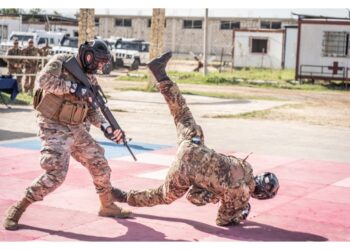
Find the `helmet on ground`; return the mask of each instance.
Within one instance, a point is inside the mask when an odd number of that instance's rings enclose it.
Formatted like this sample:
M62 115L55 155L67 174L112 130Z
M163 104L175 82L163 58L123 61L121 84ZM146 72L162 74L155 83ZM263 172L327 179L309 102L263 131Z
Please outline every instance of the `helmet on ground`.
M270 172L265 172L263 173L258 175L254 177L255 185L255 189L251 196L254 198L262 200L264 199L268 199L272 198L276 195L279 188L279 182L275 174L274 174Z
M103 40L99 39L96 39L89 42L86 41L86 42L80 45L79 50L79 57L82 64L82 66L85 72L91 74L95 74L99 66L99 63L104 63L104 64L108 63L111 59L111 54L107 45Z

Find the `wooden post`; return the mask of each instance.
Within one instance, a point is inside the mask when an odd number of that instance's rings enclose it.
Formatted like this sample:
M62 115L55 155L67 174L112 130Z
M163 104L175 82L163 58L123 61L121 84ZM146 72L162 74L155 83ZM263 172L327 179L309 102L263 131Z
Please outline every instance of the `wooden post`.
M164 52L164 44L165 22L165 9L157 8L153 9L151 23L150 45L150 59L152 59L159 56L160 55ZM150 91L154 89L153 85L153 81L154 81L151 75L149 75L147 84L146 88L149 92Z
M79 20L79 40L78 38L79 45L87 41L93 40L95 36L95 10L93 9L80 9Z

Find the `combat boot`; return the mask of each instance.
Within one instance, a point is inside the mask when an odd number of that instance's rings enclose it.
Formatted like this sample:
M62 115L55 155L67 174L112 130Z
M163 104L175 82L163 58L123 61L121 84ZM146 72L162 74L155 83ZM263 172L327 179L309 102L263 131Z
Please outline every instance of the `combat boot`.
M115 188L113 187L111 191L112 195L113 202L115 201L125 203L127 202L127 193L124 191L117 188Z
M147 66L157 81L158 82L167 81L165 80L170 80L166 73L165 69L168 62L172 55L172 53L173 52L169 51L154 59L147 63Z
M108 192L107 193L101 194L99 196L101 203L100 209L98 215L104 217L114 217L125 218L130 217L131 213L130 211L122 209L115 204L113 202L112 192Z
M24 198L23 199L17 202L17 203L10 207L5 218L3 225L6 230L18 230L18 222L23 213L26 209L31 203L28 199Z

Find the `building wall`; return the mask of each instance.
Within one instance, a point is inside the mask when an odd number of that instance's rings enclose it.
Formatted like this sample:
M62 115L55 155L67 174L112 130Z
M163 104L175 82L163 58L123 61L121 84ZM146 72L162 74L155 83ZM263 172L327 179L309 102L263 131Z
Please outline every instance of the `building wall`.
M235 32L235 36L234 49L235 47L234 56L234 67L247 67L270 68L281 68L282 59L283 41L284 32L264 32L242 31ZM263 38L268 40L267 47L267 53L251 53L251 38Z
M287 69L294 69L296 65L296 57L297 49L296 51L297 45L297 39L298 31L297 27L293 28L286 28L285 39L285 43L284 60L285 62L284 67Z
M324 31L350 32L350 21L348 25L340 25L318 24L302 24L300 34L300 42L299 61L299 65L307 65L328 66L332 66L333 62L337 61L341 67L350 67L349 55L346 57L327 57L322 55L322 49L323 35ZM311 68L307 70L312 70Z
M21 27L21 22L19 17L6 17L2 16L0 22L0 37L1 41L7 40L10 35L12 31L18 31ZM7 27L6 28L7 29L5 32L5 28L2 30L2 27Z
M172 50L175 54L189 55L189 51L198 55L203 52L203 29L183 29L183 20L204 20L203 17L166 17L165 46L165 50ZM232 38L232 30L220 30L220 21L239 21L242 28L260 28L260 21L281 21L283 25L297 24L295 19L281 19L237 18L228 17L230 18L209 18L208 26L208 53L213 56L219 57L223 50L225 57L230 57L231 55L233 39ZM96 35L99 35L105 38L108 38L112 36L143 39L150 42L150 29L147 25L148 21L151 17L141 16L95 16L99 18L99 25L96 29ZM132 19L132 27L123 27L115 26L115 18L125 18Z

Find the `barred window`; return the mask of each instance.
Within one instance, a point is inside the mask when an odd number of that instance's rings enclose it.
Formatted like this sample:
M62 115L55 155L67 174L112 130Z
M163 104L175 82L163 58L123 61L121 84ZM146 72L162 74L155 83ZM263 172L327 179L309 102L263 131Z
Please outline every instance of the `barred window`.
M240 27L240 22L228 21L221 21L220 24L220 29L225 30L239 29Z
M183 28L186 29L202 29L202 20L184 20L183 23Z
M132 25L132 20L130 19L119 18L115 19L115 26L127 27L131 27Z
M322 55L326 57L345 57L349 56L349 33L345 32L339 32L327 31L323 33L322 51Z
M266 54L267 53L268 45L268 39L266 38L251 38L251 53L262 53Z
M8 37L8 26L6 25L1 25L0 23L0 40L3 39L7 39Z

